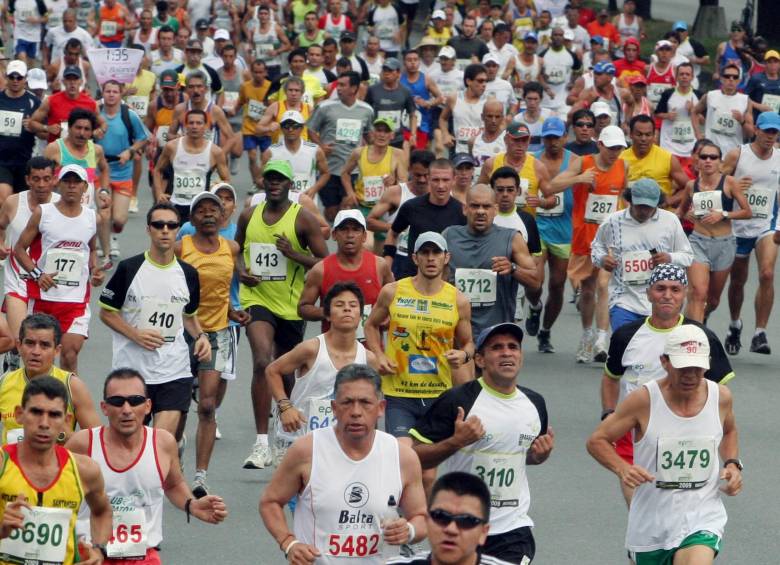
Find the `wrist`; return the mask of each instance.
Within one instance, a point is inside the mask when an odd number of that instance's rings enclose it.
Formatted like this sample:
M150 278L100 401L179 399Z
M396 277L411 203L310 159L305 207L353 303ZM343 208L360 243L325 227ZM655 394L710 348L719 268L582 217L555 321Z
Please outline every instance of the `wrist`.
M207 333L202 331L202 332L199 333L196 338L196 341L204 337L208 340L208 336L209 337Z
M413 524L409 521L407 521L408 536L407 543L409 544L413 543L414 540L416 536L416 530Z

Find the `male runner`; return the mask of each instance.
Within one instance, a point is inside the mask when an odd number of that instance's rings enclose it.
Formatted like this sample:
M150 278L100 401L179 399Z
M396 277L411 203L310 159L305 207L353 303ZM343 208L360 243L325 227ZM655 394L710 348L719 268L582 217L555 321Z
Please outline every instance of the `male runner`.
M448 94L439 118L439 127L438 131L441 135L441 140L437 142L442 149L446 148L454 153L467 152L469 140L482 133L482 110L487 99L484 95L487 81L487 72L484 66L480 64L472 64L465 68L463 79L465 89L462 93ZM452 130L450 130L448 120L452 118Z

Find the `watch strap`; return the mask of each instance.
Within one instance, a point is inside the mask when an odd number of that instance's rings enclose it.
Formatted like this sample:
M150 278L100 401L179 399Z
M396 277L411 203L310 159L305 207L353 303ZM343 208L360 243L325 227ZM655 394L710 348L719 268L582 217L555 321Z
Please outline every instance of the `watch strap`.
M724 468L728 466L729 464L733 464L741 471L742 471L744 467L740 459L734 458L729 458L724 461L723 466Z

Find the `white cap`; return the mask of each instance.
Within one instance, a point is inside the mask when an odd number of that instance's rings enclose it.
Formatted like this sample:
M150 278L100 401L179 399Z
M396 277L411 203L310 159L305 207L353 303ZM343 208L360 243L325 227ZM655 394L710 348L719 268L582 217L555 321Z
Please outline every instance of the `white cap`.
M221 40L230 40L230 35L228 31L224 29L217 29L214 33L213 39L214 41Z
M625 148L627 145L624 132L620 127L611 125L602 129L598 141L602 143L604 146L609 147L621 146Z
M440 58L456 59L456 51L452 46L446 45L441 48L437 56Z
M446 20L446 15L444 11L439 9L440 10L434 10L431 17L431 20L437 19L441 19Z
M343 223L351 220L356 222L362 226L364 230L367 229L365 218L359 210L355 209L345 209L338 212L334 220L333 229L336 229Z
M28 69L26 63L20 60L12 60L8 65L6 71L6 76L16 73L23 77L27 76Z
M655 50L657 50L663 47L673 47L673 44L669 41L665 39L664 39L657 41L655 45Z
M299 124L304 125L305 123L305 119L299 111L295 110L289 110L284 112L279 122L281 124L287 121L292 121Z
M237 194L235 188L230 184L226 182L220 182L213 185L209 190L212 194L217 194L219 190L229 190L232 194L235 202L237 199Z
M709 370L710 347L708 337L701 328L692 324L683 324L673 329L667 336L664 352L669 358L672 366L676 368L697 367Z
M190 213L192 214L199 203L205 200L210 200L218 204L221 210L223 206L221 199L214 193L209 191L205 191L196 195L193 199L190 206Z
M27 77L27 87L31 90L35 90L39 89L44 90L48 89L48 84L46 75L44 69L34 68L29 70Z
M573 41L575 38L574 32L570 29L566 29L564 32L564 40L568 40Z
M486 64L490 62L494 63L500 66L500 61L498 57L493 53L492 52L488 52L483 56L482 61L482 65Z
M84 168L79 165L75 164L70 164L61 168L58 175L58 180L60 180L69 173L73 173L77 175L83 182L88 182L88 176L87 172Z
M415 242L414 249L414 253L418 253L422 246L427 243L432 243L438 247L441 251L448 251L447 243L443 236L439 233L431 231L427 231L419 235Z
M590 111L597 117L601 115L609 115L611 114L609 105L603 101L597 101L592 103L590 107Z

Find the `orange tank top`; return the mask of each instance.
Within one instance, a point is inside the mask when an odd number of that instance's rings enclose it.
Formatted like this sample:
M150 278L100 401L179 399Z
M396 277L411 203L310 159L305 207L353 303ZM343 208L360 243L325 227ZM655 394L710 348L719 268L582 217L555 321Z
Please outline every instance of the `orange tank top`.
M120 42L124 40L124 30L119 30L118 25L126 25L121 6L118 2L113 7L109 7L104 4L101 5L99 10L100 26L99 40L104 43L113 42Z
M626 183L626 169L625 162L618 158L608 171L601 171L596 165L595 155L587 155L582 157L582 171L595 167L596 173L595 186L581 183L573 185L572 236L572 253L578 255L590 255L591 245L599 226L603 222L607 215L623 207L621 193Z

